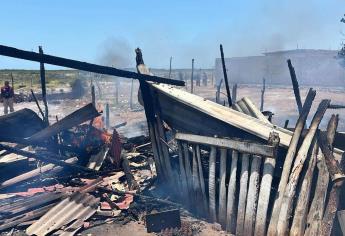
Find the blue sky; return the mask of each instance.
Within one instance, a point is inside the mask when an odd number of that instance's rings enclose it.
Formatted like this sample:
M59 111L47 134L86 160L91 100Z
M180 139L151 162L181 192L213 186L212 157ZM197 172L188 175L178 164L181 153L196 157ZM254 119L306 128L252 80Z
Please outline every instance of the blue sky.
M145 62L149 67L162 68L169 68L169 57L173 56L173 68L189 68L191 64L191 59L195 57L195 66L201 68L213 68L215 58L219 56L219 43L223 44L226 56L231 57L237 56L258 55L266 51L300 48L327 49L338 49L343 37L340 32L345 30L345 24L339 22L345 11L345 0L263 0L259 1L239 0L216 1L196 0L176 0L172 1L154 0L139 1L85 0L1 0L0 27L0 44L15 47L26 50L38 51L38 45L42 45L45 53L100 64L112 64L118 67L124 67L133 66L135 61L134 48L138 46L142 48ZM38 64L0 56L0 68L14 68L39 69Z

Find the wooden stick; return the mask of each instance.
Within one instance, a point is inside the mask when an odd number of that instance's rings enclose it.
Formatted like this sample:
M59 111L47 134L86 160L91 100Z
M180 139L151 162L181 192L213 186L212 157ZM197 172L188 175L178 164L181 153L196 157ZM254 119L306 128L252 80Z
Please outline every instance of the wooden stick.
M142 81L149 81L174 85L182 86L186 85L184 81L175 80L154 76L145 74L141 74L129 71L122 70L111 67L97 65L93 64L54 56L16 49L16 48L0 45L0 55L27 60L54 65L76 69L95 73L104 74L121 77L132 79L138 79Z
M202 196L203 206L205 212L207 218L207 213L208 205L206 192L205 185L205 181L203 172L201 158L200 147L197 143L196 148L196 154L197 158L198 166L199 179Z
M260 111L263 111L264 104L264 100L265 86L265 78L263 78L263 86L261 92L261 98Z
M225 62L223 48L222 44L220 44L221 59L222 63L223 72L225 84L226 85L226 89L228 101L229 108L230 107L232 106L232 101L230 92L228 79L227 74Z
M295 130L291 139L289 147L286 155L280 180L279 185L274 204L268 229L268 235L272 236L276 236L276 230L278 219L279 214L281 206L283 193L287 184L292 164L295 156L298 143L304 127L305 122L309 113L311 106L316 94L315 90L310 89L306 98L301 115L300 115L296 124Z
M299 195L298 198L296 207L294 213L292 225L290 231L290 236L302 236L304 233L305 228L308 209L309 200L311 188L311 184L313 176L315 166L316 162L318 149L318 145L314 144L313 150L309 161L307 170L302 183L301 190L302 190Z
M249 182L246 209L244 227L244 235L253 235L254 232L256 213L257 202L259 190L260 166L262 161L262 157L253 154L252 159L251 168Z
M219 222L225 230L226 224L226 181L226 172L227 154L227 150L225 149L221 149L220 152L220 174L219 179L220 177L219 188L219 201L218 218Z
M287 61L290 74L292 82L294 92L298 109L300 115L302 112L302 103L300 95L299 87L297 78L295 72L294 68L291 63L291 61L289 58Z
M48 106L46 96L46 87L45 72L44 63L41 62L40 65L40 76L41 80L42 98L45 108L45 112L44 121L48 127L49 124L48 115ZM39 54L42 55L43 55L43 50L41 46L39 46Z
M277 227L277 235L285 235L287 231L289 220L291 214L292 208L292 203L295 193L298 181L299 178L311 144L320 123L330 103L330 100L324 99L326 100L322 100L314 116L308 132L299 150L292 170L290 175L288 184L285 189L282 201Z
M248 177L249 159L249 155L247 154L242 154L241 176L240 177L240 188L238 206L237 218L236 231L236 235L243 235L244 230L245 212L247 195L248 187Z
M236 183L237 167L238 157L239 153L233 149L232 153L231 166L230 177L228 187L227 211L226 226L226 231L235 234L236 220L235 198L236 194Z
M267 213L270 197L272 180L276 163L275 158L267 158L266 156L264 163L263 172L263 176L261 182L257 210L255 224L255 231L254 235L261 236L266 235L266 229ZM277 150L279 143L279 136L276 132L272 132L269 139L268 143L275 146Z
M44 119L45 116L41 108L35 95L32 89L31 88L31 93L34 100L36 104L43 119Z
M216 189L216 185L215 181L216 175L215 171L216 169L216 147L212 146L211 149L209 159L209 213L211 222L215 222L217 221L216 212L216 194L215 196Z

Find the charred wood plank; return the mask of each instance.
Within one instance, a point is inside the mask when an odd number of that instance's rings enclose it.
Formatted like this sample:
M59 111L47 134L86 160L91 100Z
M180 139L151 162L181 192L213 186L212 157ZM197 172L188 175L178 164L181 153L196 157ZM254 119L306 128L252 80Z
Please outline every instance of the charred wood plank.
M217 221L216 210L216 157L217 151L216 147L212 146L211 149L209 157L209 214L211 222L215 222Z
M188 141L188 142L214 146L221 148L232 149L242 152L252 154L263 155L269 157L274 157L275 149L275 147L268 145L261 144L250 141L240 141L240 140L220 138L203 136L191 134L181 133L176 133L175 137L177 140Z
M302 103L300 94L298 81L296 75L294 67L293 67L290 59L287 60L287 61L290 74L292 82L294 92L298 109L300 115L302 112Z
M228 104L230 108L232 105L232 100L230 92L228 79L226 66L225 63L223 48L222 44L220 44L220 49L222 65L224 78L225 83L226 87L227 96L228 100Z
M237 166L239 153L233 149L232 153L231 164L230 177L228 185L227 206L226 228L226 231L231 232L229 233L235 234L236 222L236 211L235 206L236 188L236 184Z
M82 70L102 74L104 74L121 77L132 79L137 79L143 81L148 81L160 83L164 83L173 85L184 86L185 82L183 81L164 78L150 75L136 73L134 72L117 69L117 68L98 65L59 57L27 51L22 50L11 47L0 45L0 55L21 59L33 61L59 66Z
M46 152L43 154L39 154L33 153L19 149L2 144L0 144L0 149L3 149L13 153L31 158L37 159L42 161L45 162L51 163L59 166L68 167L72 169L84 172L93 172L97 173L94 170L78 165L65 162L61 160L58 160L62 157L52 153Z
M322 100L313 118L309 131L304 140L296 156L295 162L290 174L288 183L284 191L281 207L278 220L277 229L277 235L285 235L287 232L289 220L292 210L292 202L294 198L298 181L305 161L307 157L308 151L311 145L319 125L328 107L330 100L324 99L326 100Z
M300 115L296 124L295 130L292 136L291 140L285 159L282 172L281 177L272 212L271 218L268 229L267 234L271 236L276 235L277 225L278 219L283 197L283 194L289 178L290 172L295 155L297 150L297 146L303 130L305 123L314 99L316 94L315 90L310 89L304 104L302 112Z
M47 139L48 138L55 135L61 131L72 127L82 123L88 120L90 120L100 115L92 104L90 103L65 117L52 125L36 133L27 139L28 141L35 142Z
M220 178L219 185L219 198L218 203L219 201L218 207L219 205L218 214L218 220L224 229L226 228L226 180L226 175L227 153L227 149L222 148L220 151L220 165L219 180Z

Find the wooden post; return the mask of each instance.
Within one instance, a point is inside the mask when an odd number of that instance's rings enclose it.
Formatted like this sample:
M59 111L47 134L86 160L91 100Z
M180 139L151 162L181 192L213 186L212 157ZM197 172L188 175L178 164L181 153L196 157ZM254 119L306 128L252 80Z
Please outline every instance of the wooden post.
M338 209L339 199L341 188L340 188L344 181L344 176L338 162L334 159L333 152L333 147L334 137L338 124L339 119L338 115L332 115L332 116L329 122L327 132L327 137L325 134L321 134L319 138L320 146L325 158L326 165L330 174L332 181L332 187L330 192L328 202L324 214L320 228L321 235L331 235L331 233L333 226L335 215Z
M192 59L192 65L191 80L191 93L193 93L193 83L194 83L193 81L194 77L193 79L194 75L193 72L194 74L194 59Z
M227 74L225 62L223 50L222 44L220 44L220 48L222 64L223 69L224 79L225 82L227 95L228 99L228 104L230 108L232 105L231 95L230 92L228 79Z
M209 159L209 213L211 222L213 222L213 223L217 221L216 212L216 184L215 180L216 176L215 170L216 172L216 147L212 146L211 149Z
M257 210L255 224L255 231L254 235L258 236L262 236L266 235L266 228L267 214L269 203L271 190L271 186L275 167L276 163L276 158L270 158L266 157L265 158L263 170L263 176L261 182ZM274 132L271 132L268 142L268 144L276 147L276 151L278 149L280 139L278 134ZM274 156L276 157L277 151Z
M300 95L298 80L297 79L294 68L291 63L291 61L289 58L287 61L290 74L292 82L294 92L298 109L300 115L302 111L302 103Z
M41 114L43 119L44 119L45 116L41 108L35 95L32 89L31 88L31 93L34 100L39 110L40 114Z
M241 158L242 162L241 169L240 184L240 188L238 204L237 221L236 231L236 235L244 235L244 230L245 224L244 226L245 216L245 212L247 195L248 187L248 177L249 159L249 155L244 153L243 153Z
M183 149L181 142L182 141L177 141L179 158L179 168L180 172L181 190L181 201L183 204L184 202L188 209L190 205L189 199L188 192L187 178L186 173L184 166L184 162Z
M296 152L298 143L301 135L308 115L310 110L311 106L316 94L315 90L310 89L304 104L302 113L300 115L296 124L295 130L291 139L284 163L280 181L273 208L271 218L268 229L268 235L272 236L276 236L276 229L282 201L284 191L288 181L291 168Z
M14 78L12 72L10 73L11 79L11 84L13 90L14 88Z
M46 83L45 72L44 63L41 62L40 65L40 72L41 84L42 94L42 98L45 108L45 114L44 121L47 126L49 125L48 112L48 106L46 96ZM39 46L39 54L42 55L43 55L43 51L42 46Z
M105 119L105 125L108 130L110 127L110 116L109 118L110 114L109 114L110 112L109 105L110 104L106 103Z
M192 153L193 151L192 158L192 175L193 187L193 191L195 195L195 201L196 203L200 203L202 200L202 195L200 186L198 168L198 164L196 155L196 149L195 145L192 145ZM199 216L203 215L203 211L204 211L202 206L197 206L195 210L195 211Z
M236 185L237 165L239 153L233 149L232 153L231 166L230 177L228 187L227 211L226 224L226 231L230 232L231 234L235 234L236 220L235 200L236 192Z
M235 103L237 100L237 87L238 87L237 83L235 83L232 88L232 101Z
M169 79L171 79L171 75L172 63L172 55L170 58L169 74Z
M134 82L133 78L131 82L130 95L129 102L130 104L130 108L132 111L133 107L133 84Z
M292 210L292 204L294 197L298 181L305 161L307 156L308 151L311 145L319 125L330 103L330 100L326 100L322 100L314 116L308 132L304 139L302 144L297 154L289 179L289 181L285 189L280 210L277 227L277 235L286 235Z
M93 84L91 84L91 97L93 106L96 107L95 94L95 88Z
M204 215L208 216L208 204L206 192L205 186L205 182L204 177L202 165L201 158L200 146L197 143L196 148L196 153L198 165L198 169L200 185L202 195L203 207L204 211L205 211Z
M116 82L114 83L116 83L115 87L116 85L115 90L115 103L118 104L119 104L119 89L120 83L119 78L116 78Z
M227 149L222 148L220 151L220 173L219 192L219 199L218 218L219 222L222 226L222 228L226 228L226 182L226 173L227 153Z
M303 180L301 188L302 190L299 195L298 197L297 204L295 208L292 225L290 231L290 235L293 236L300 236L304 235L304 233L306 222L308 207L310 195L311 188L311 184L313 176L315 166L316 162L318 149L318 145L314 144L313 150L309 161L307 170Z
M259 190L259 185L260 173L259 173L262 160L262 156L253 155L252 158L250 175L249 182L247 198L246 207L245 219L244 226L244 235L253 235L254 232L256 212L257 203Z
M260 111L263 111L264 105L264 100L265 86L265 78L263 78L263 86L261 92L261 100Z
M289 120L287 120L289 119L285 120L284 127L284 129L287 129L288 128Z
M220 91L222 84L223 80L223 78L217 86L216 97L216 103L220 103Z
M188 191L187 193L191 204L189 205L190 209L192 209L192 203L195 202L195 195L193 190L192 173L190 162L190 158L189 151L187 143L183 142L182 145L184 152L184 164L186 175L187 185Z

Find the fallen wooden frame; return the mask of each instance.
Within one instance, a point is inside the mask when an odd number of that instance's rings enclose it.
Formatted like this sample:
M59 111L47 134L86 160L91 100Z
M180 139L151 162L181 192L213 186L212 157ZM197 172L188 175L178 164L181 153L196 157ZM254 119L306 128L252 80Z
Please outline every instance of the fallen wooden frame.
M100 115L93 105L91 103L77 110L58 121L52 125L36 133L27 139L27 141L32 142L36 142L44 140L51 137L55 135L63 130L71 128L84 122L92 119Z
M136 79L144 81L148 81L160 83L164 83L173 85L184 86L185 82L184 81L176 80L149 75L145 74L141 74L129 71L122 70L112 67L103 66L69 59L43 54L22 50L11 47L0 45L0 55L21 59L59 66L71 68L80 70L102 74L127 78L132 79Z
M203 136L199 135L182 133L176 133L175 139L182 141L186 141L194 143L213 146L221 148L233 149L239 152L258 155L262 155L268 157L274 158L276 150L276 147L273 146L256 143L252 141L247 141L231 139L212 137Z

